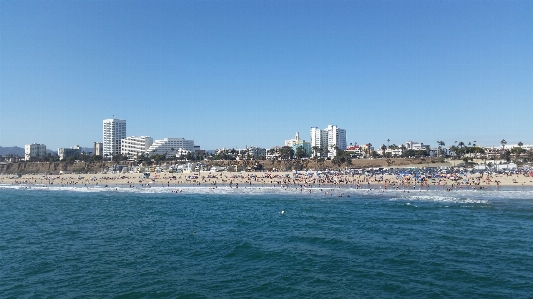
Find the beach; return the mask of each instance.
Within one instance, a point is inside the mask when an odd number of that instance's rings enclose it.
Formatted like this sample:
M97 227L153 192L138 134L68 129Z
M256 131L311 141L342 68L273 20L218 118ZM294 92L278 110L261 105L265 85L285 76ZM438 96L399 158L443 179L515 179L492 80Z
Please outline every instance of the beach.
M0 175L0 184L9 185L40 186L52 185L58 186L101 187L125 187L132 188L165 187L178 188L184 186L196 186L216 188L221 187L239 188L248 187L294 187L304 189L326 187L341 187L361 189L411 189L438 188L452 191L458 189L495 189L502 186L510 187L515 186L533 186L533 179L528 172L515 174L481 173L469 173L417 174L402 173L386 174L378 173L308 172L304 171L296 172L216 172L203 171L187 173L151 173L148 178L142 173L66 174L53 175L37 174L28 174L20 176L12 175Z

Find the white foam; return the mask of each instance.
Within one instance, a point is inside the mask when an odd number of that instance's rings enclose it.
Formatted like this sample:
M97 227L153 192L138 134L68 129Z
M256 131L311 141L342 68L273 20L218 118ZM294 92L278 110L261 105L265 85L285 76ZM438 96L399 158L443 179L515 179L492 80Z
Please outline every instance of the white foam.
M86 192L97 193L103 192L110 193L116 192L121 193L158 194L174 194L178 195L187 194L204 194L233 195L262 195L269 194L287 196L320 197L329 198L334 198L341 197L356 200L360 198L381 198L393 201L400 200L454 203L475 204L490 204L492 200L507 199L533 199L533 190L504 190L500 191L478 190L455 190L449 192L445 190L405 190L367 189L314 187L301 189L297 188L267 187L242 187L238 188L222 187L215 188L211 187L193 186L165 187L141 187L131 188L127 186L114 187L94 186L87 187L79 186L37 185L14 185L0 184L0 189L52 191Z

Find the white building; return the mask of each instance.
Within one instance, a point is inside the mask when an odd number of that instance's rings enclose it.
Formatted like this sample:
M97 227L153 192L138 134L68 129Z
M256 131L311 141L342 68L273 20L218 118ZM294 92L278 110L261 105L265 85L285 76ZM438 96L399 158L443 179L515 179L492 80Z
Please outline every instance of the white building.
M32 158L36 158L38 159L43 158L46 154L46 146L43 144L38 144L34 143L34 144L25 145L25 160L28 161Z
M121 140L121 154L126 156L129 158L134 158L144 154L148 151L150 147L153 143L153 138L146 136L141 136L139 137L133 136L127 137Z
M58 148L58 155L60 160L63 160L69 157L70 157L82 154L81 153L81 147L78 145L75 146L71 148Z
M425 144L411 141L407 141L405 144L406 150L416 150L414 151L421 150L429 150L430 148L430 146Z
M330 148L334 146L335 146L342 150L346 150L346 131L347 130L338 128L336 125L328 125L327 129L326 129L328 133L328 145ZM336 156L335 155L334 151L332 156Z
M328 132L325 130L318 129L318 127L312 127L311 130L311 148L315 148L316 147L324 149L328 148Z
M256 160L261 160L265 159L267 155L267 151L265 148L261 148L253 146L248 148L247 149L248 155L252 158Z
M182 159L186 157L188 154L192 153L191 151L186 149L180 148L178 148L175 152L176 159L177 158Z
M99 142L94 142L93 150L93 154L98 156L102 156L103 152L103 143Z
M334 157L336 154L334 147L337 147L342 150L346 150L347 146L346 139L346 130L338 128L336 125L328 125L327 129L321 130L316 127L311 127L311 148L316 147L314 146L329 150L328 151L328 157Z
M116 155L121 153L121 140L126 138L126 120L114 119L107 119L103 120L103 153L104 157Z
M285 141L285 146L287 146L291 147L296 143L300 141L299 132L296 132L295 138L294 139L286 140Z
M182 149L187 150L191 152L195 151L194 140L186 140L183 138L164 138L166 139L158 140L154 141L152 145L149 148L147 152L148 156L157 155L155 154L164 155L168 157L175 156L178 149Z
M385 150L385 154L389 154L388 153L393 157L398 157L402 155L403 154L403 150L402 148L390 149L392 148L388 148Z

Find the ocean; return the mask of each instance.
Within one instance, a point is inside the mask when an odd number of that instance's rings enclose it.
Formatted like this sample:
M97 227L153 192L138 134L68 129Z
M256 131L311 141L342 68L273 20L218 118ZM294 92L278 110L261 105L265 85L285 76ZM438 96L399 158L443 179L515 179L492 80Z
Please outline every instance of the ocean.
M311 194L298 189L266 188L225 188L183 187L181 193L174 193L174 188L96 188L40 187L0 186L0 297L5 298L531 298L533 293L533 190L510 189L497 191L469 190L447 192L439 190L409 192L343 189L313 189Z

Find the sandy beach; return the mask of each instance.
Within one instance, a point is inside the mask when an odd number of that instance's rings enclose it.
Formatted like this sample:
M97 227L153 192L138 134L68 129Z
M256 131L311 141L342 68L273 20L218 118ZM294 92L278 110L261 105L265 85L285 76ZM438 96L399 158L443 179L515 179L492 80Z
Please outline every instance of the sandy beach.
M326 187L371 188L398 189L415 188L440 188L450 190L469 188L476 189L494 189L500 186L533 186L533 178L528 173L507 175L508 174L466 174L462 175L454 174L444 174L439 177L427 177L417 178L412 175L406 175L400 176L387 174L383 175L318 173L312 172L195 172L191 173L151 173L147 179L142 173L110 174L78 174L42 175L38 174L17 176L13 175L0 175L0 184L13 185L41 186L46 185L92 187L90 186L139 188L152 187L169 187L178 188L182 186L223 187L239 188L246 187L288 187L309 188Z

